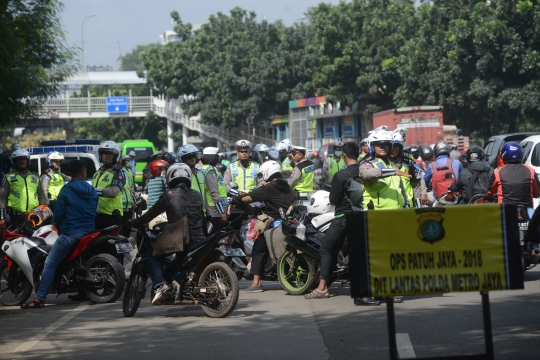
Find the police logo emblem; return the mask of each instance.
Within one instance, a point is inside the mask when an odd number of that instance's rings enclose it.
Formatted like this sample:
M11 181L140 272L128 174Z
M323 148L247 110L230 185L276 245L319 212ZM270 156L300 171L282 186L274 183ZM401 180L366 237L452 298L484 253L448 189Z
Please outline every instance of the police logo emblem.
M432 244L443 239L445 235L445 231L442 224L444 220L441 214L428 213L420 216L418 220L419 224L419 228L417 234L420 240L431 243Z

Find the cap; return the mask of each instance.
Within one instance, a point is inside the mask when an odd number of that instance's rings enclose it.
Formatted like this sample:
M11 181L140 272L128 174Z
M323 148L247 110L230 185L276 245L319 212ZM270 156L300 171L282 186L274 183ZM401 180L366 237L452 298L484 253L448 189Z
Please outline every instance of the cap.
M219 148L215 147L207 147L203 149L203 154L213 155L217 155L219 151Z

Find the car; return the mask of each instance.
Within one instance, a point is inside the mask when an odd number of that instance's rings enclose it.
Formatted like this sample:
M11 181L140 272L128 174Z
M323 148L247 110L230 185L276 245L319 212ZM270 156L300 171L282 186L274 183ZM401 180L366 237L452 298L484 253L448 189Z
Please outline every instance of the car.
M147 163L149 157L156 152L155 147L153 143L146 139L137 139L133 140L124 140L121 147L122 151L121 155L125 155L130 153L131 151L135 151L135 162L136 170L135 179L135 183L139 184L143 184L143 170Z
M490 166L494 168L498 167L498 156L504 144L513 141L519 143L526 138L530 136L536 135L540 135L540 132L519 132L521 133L506 134L498 135L490 137L484 146L484 151L486 158L485 160L490 163Z
M320 147L318 151L318 154L323 163L324 161L328 156L333 155L333 150L334 144L333 142L331 143L325 144Z
M520 144L523 149L523 162L524 164L532 167L535 171L537 179L540 183L540 135L534 135L526 138L522 140ZM538 198L533 199L534 206L535 210L540 202Z
M40 146L27 149L30 154L30 160L29 169L39 175L43 174L44 170L49 167L46 158L49 153L53 151L59 151L64 157L61 163L61 172L70 176L69 167L70 162L74 160L84 160L87 170L87 182L91 185L93 176L100 167L97 151L100 143L98 139L84 139L72 141L67 140L51 141L42 142Z

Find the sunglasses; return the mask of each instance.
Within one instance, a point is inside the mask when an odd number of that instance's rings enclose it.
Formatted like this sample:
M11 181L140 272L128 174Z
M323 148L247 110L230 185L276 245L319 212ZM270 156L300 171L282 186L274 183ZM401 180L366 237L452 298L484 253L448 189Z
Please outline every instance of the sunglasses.
M193 158L197 158L197 155L195 154L189 154L185 155L181 158L187 160Z
M247 153L250 151L248 150L240 149L238 150L237 151L237 152L242 153Z

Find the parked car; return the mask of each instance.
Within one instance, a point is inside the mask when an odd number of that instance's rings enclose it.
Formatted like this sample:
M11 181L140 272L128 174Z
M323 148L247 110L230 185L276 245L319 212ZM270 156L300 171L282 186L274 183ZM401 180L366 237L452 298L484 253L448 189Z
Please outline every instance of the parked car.
M519 143L526 138L533 135L540 135L540 132L520 132L522 133L505 134L493 136L488 139L484 146L484 151L486 156L486 160L490 163L491 167L496 168L498 165L498 156L502 147L505 143L513 141Z
M540 135L534 135L528 137L521 141L521 145L523 149L524 156L523 159L523 163L530 166L535 169L537 179L540 183ZM536 197L533 202L535 210L540 201Z

